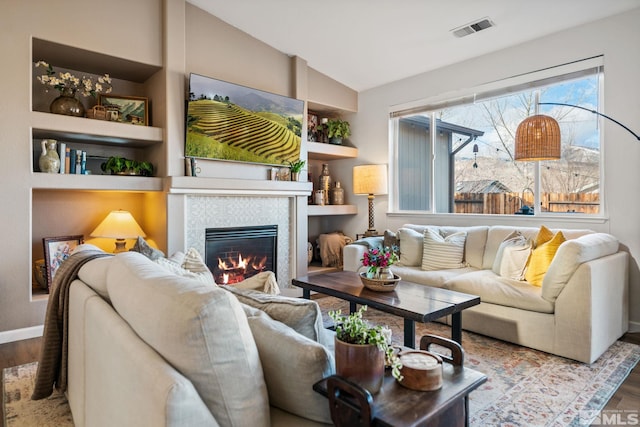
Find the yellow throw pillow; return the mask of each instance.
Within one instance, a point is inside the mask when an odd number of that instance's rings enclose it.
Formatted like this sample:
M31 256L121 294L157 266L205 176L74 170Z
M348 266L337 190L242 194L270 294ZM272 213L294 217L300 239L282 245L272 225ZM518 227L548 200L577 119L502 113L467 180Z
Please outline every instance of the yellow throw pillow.
M538 245L532 252L525 275L526 281L535 286L541 287L543 279L559 247L566 239L561 231L559 231L551 238L552 239Z
M553 232L545 226L541 225L540 229L535 239L535 247L537 247L551 240L554 236Z

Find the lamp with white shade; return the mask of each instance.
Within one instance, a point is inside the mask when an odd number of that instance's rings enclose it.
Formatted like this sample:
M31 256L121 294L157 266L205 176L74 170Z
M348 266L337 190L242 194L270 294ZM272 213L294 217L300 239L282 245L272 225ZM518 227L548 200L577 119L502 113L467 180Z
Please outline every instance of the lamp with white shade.
M387 174L387 165L383 164L377 165L362 165L353 167L353 190L356 195L368 195L369 227L365 233L365 237L378 235L374 225L374 206L373 202L376 195L385 195L388 193Z
M113 210L103 220L93 231L90 235L91 237L112 238L116 239L114 253L117 253L126 251L126 243L125 239L133 239L139 236L146 237L146 235L134 218L130 212L122 210Z

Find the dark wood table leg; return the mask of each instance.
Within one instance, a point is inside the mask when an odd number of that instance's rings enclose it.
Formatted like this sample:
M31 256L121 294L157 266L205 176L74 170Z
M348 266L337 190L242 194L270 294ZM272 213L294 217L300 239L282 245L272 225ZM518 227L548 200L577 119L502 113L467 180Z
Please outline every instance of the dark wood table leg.
M462 323L461 316L461 312L458 312L453 314L452 315L451 338L459 344L461 344L462 338L462 329L461 327Z
M308 289L303 289L303 298L306 299L310 299L310 290Z
M404 319L404 347L415 348L415 322L412 320Z
M353 302L349 302L350 312L351 313L355 313L357 310L357 303Z

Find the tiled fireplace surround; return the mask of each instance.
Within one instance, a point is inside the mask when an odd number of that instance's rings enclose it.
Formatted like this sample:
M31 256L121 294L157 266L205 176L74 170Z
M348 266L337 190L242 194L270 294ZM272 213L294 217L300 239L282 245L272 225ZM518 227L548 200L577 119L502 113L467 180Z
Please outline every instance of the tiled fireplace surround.
M218 179L208 178L192 180L187 178L184 183L176 180L169 192L169 224L183 224L183 227L169 227L169 242L175 242L175 248L169 247L169 253L193 247L205 257L205 228L239 227L276 224L278 228L277 267L277 281L284 294L298 296L302 292L290 286L291 278L306 274L307 208L307 198L311 188L311 183Z

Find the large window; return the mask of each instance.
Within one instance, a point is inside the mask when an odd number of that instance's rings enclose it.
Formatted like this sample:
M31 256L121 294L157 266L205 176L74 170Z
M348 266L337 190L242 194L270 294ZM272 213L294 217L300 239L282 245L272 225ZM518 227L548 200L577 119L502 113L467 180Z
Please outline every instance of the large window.
M550 77L524 82L519 78L517 84L450 100L445 100L393 113L391 120L395 158L393 166L393 204L396 211L405 211L441 213L512 214L567 213L574 214L601 214L600 171L600 132L597 115L577 108L542 104L551 102L576 105L598 111L603 75L601 66ZM517 126L523 119L537 113L556 118L560 125L562 158L554 161L524 162L514 160L514 142Z

